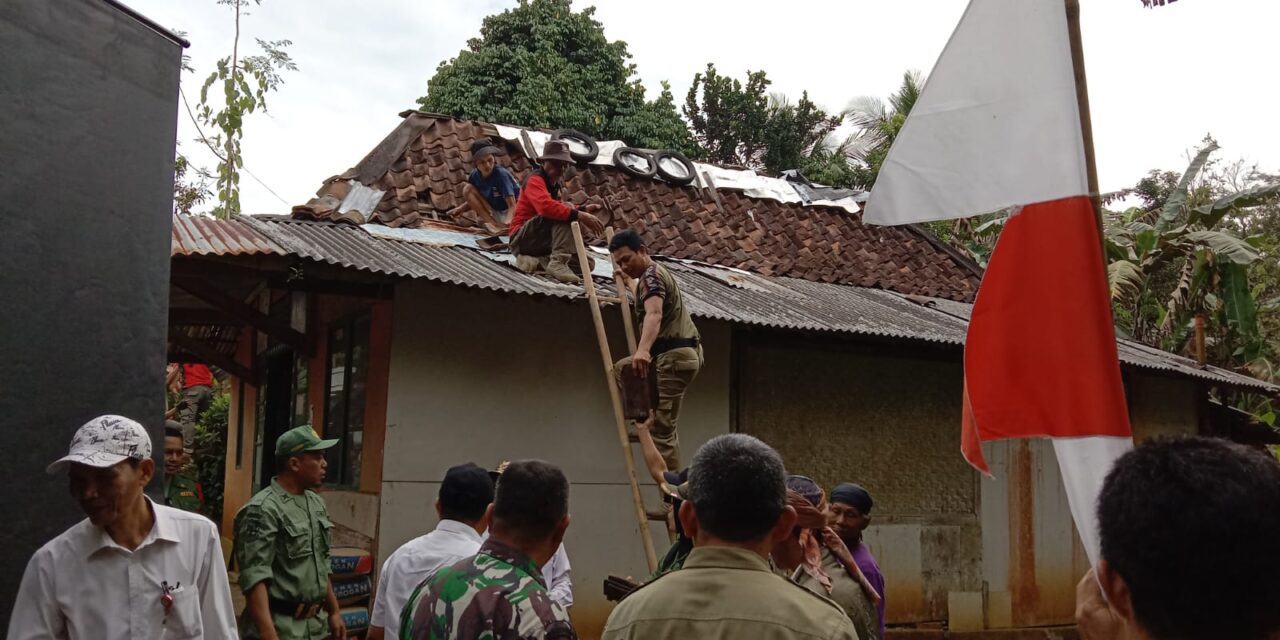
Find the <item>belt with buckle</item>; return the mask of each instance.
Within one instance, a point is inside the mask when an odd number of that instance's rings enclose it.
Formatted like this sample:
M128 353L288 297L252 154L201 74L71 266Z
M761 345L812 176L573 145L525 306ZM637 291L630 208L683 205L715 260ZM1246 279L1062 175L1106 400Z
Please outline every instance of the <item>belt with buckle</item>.
M274 613L291 617L296 620L300 620L312 618L317 616L323 606L323 602L309 603L281 600L273 598L269 598L269 609Z

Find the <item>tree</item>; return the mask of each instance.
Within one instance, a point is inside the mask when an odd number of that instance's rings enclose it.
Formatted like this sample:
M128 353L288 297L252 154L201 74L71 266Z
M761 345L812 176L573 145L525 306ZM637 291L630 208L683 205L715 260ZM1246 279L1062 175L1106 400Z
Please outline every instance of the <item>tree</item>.
M683 113L692 129L698 157L719 164L738 165L776 175L786 169L819 169L826 179L841 177L841 164L848 165L843 152L835 153L842 146L829 144L830 137L843 121L843 114L829 115L810 100L806 91L794 104L781 94L770 95L765 92L770 84L765 71L748 72L746 82L720 75L713 64L708 64L705 72L696 74L686 97ZM806 176L818 181L828 183L812 176Z
M918 99L923 87L925 77L918 71L907 71L898 90L887 99L887 103L876 97L862 96L851 101L846 111L848 120L856 128L855 141L850 150L857 175L857 187L870 190L889 150L904 124L909 113Z
M240 18L249 13L243 10L250 2L259 6L262 0L219 0L219 4L233 6L235 32L231 55L217 62L216 69L208 77L202 87L197 112L199 123L216 128L219 132L208 139L201 133L201 139L219 159L216 181L218 204L213 211L216 216L225 218L240 212L239 195L239 181L244 162L241 152L244 118L258 110L267 111L266 94L279 88L283 81L280 72L298 70L285 50L292 43L288 40L268 41L256 38L261 54L239 58ZM210 100L210 89L216 83L222 83L221 106L217 109L217 100Z
M174 182L174 214L190 215L194 207L206 201L212 194L208 182L212 176L203 168L193 168L188 158L181 153L177 153L175 159ZM187 172L193 172L192 176L188 179Z
M472 38L456 57L441 64L428 82L427 95L417 100L424 110L465 118L543 128L572 128L602 139L624 139L634 144L660 148L690 149L688 133L676 111L668 88L655 100L647 101L625 41L608 41L592 6L575 13L569 0L521 0L517 7L484 19L479 38Z

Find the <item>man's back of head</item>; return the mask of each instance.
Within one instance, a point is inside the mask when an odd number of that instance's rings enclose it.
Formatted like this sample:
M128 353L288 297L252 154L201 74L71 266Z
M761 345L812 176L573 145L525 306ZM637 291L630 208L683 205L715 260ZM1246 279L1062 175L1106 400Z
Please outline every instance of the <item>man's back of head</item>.
M509 463L497 484L494 501L492 524L494 537L504 537L514 542L534 545L545 542L555 534L563 535L562 523L567 526L569 483L558 466L539 460L522 460Z
M786 496L785 471L783 463L777 452L760 440L744 434L725 434L708 441L696 453L689 471L689 499L695 510L699 532L729 543L748 543L759 540L769 534L784 511Z
M1119 459L1105 480L1098 507L1103 562L1098 575L1112 605L1121 616L1135 621L1154 640L1230 638L1238 640L1262 640L1280 633L1280 555L1275 546L1280 537L1280 462L1268 454L1222 440L1194 437L1148 441Z
M474 463L452 466L446 473L442 481L438 496L439 504L439 514L441 518L471 524L482 521L490 504L494 498L494 486L488 472Z

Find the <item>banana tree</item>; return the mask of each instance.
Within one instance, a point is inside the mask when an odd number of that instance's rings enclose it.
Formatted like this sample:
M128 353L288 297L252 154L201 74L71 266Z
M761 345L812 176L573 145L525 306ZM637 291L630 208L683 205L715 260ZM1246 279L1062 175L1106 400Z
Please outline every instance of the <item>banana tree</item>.
M1254 290L1250 287L1247 266L1260 258L1258 237L1242 237L1223 224L1225 220L1280 197L1280 183L1262 185L1214 198L1205 190L1192 187L1218 145L1208 139L1161 206L1108 213L1105 237L1111 293L1120 323L1138 340L1173 351L1186 351L1197 315L1206 320L1206 343L1212 363L1233 368L1258 367L1266 354L1266 343L1260 336Z

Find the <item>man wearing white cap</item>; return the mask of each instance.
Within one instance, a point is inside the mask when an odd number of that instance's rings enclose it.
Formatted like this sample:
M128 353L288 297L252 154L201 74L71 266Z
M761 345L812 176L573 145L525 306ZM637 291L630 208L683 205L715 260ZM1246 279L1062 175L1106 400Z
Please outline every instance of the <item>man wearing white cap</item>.
M108 414L89 421L74 434L69 454L47 467L51 475L69 467L70 491L88 517L37 550L28 564L14 605L7 640L165 638L202 637L206 639L236 638L234 615L217 529L206 517L153 503L142 491L154 473L151 441L145 429L134 420Z

